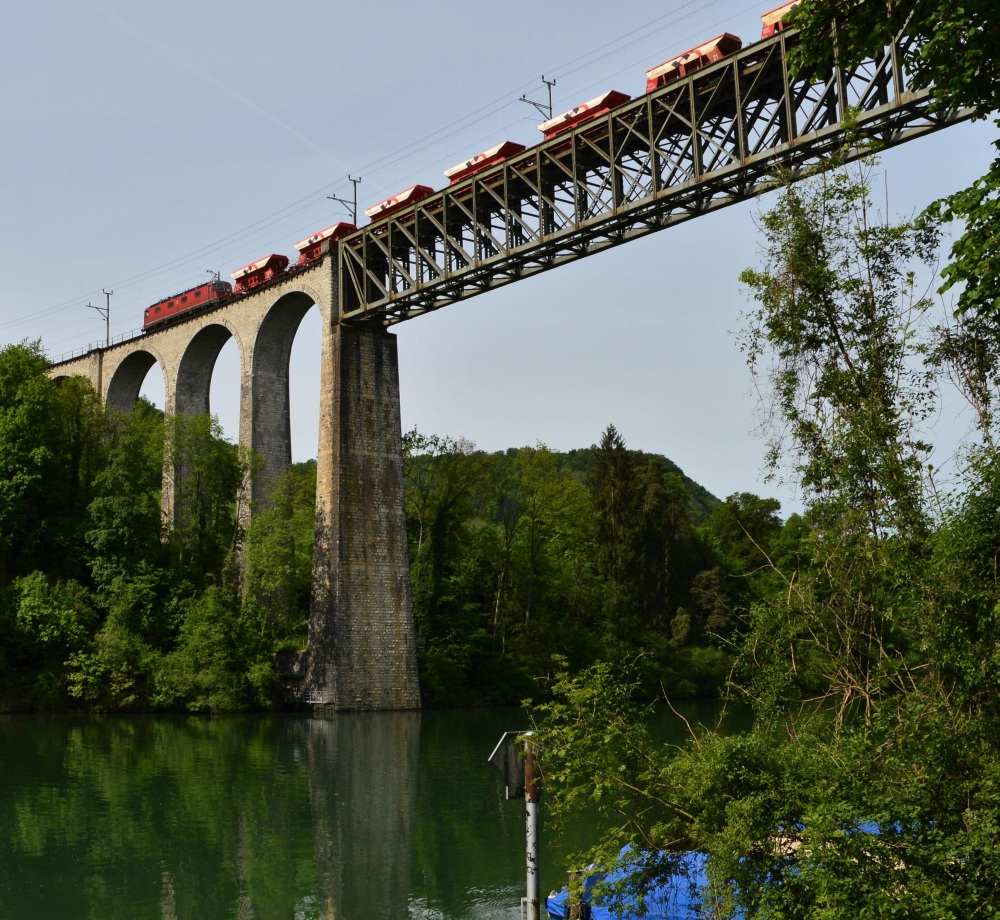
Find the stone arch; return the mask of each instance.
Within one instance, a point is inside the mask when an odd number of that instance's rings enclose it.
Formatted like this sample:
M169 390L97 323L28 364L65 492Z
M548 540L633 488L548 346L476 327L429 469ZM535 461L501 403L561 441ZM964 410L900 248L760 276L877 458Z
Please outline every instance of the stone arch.
M140 349L126 355L109 376L105 398L105 408L123 413L131 412L139 396L141 387L149 370L155 364L159 365L166 383L168 377L163 361L150 350Z
M210 413L210 399L211 382L216 362L223 347L232 339L236 340L241 366L244 361L242 340L237 330L221 317L215 317L196 329L183 347L177 366L171 396L168 400L167 413L176 417ZM191 474L188 464L168 459L165 465L165 483L163 491L163 508L165 520L172 521L175 526L181 524L185 511L183 499L183 484Z
M240 335L227 322L217 320L200 328L191 338L184 350L178 365L174 391L174 403L171 410L177 414L209 413L210 409L210 390L213 371L220 352L230 338L235 338L239 351L241 366L244 360L244 352Z
M291 437L289 371L292 346L299 326L306 313L316 305L324 315L322 304L307 287L283 295L269 307L258 328L252 354L249 385L251 390L250 410L242 419L241 439L263 458L263 466L254 478L252 496L254 501L266 499L276 479L291 464Z

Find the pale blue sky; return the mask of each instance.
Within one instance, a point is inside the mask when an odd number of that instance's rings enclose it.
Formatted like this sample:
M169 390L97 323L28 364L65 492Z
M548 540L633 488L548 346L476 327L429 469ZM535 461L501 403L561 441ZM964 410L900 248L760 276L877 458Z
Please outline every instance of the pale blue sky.
M607 2L555 0L538 4L380 2L185 0L37 0L7 5L0 43L0 243L5 277L0 293L0 342L40 337L52 357L103 338L103 320L85 304L104 304L102 288L112 289L112 334L139 328L146 305L205 280L207 270L230 271L271 251L294 255L294 242L346 215L327 195L351 196L347 174L360 175L359 210L416 182L443 187L443 169L504 139L534 144L541 117L518 97L545 98L540 76L555 77L554 106L557 113L610 88L641 94L645 69L726 29L754 41L768 4L725 0L668 4L636 0L611 13ZM468 438L488 450L542 441L559 450L588 445L613 421L630 446L666 454L720 497L742 489L777 495L793 508L792 494L761 482L763 442L753 434L755 398L734 334L747 301L736 276L757 257L753 205L740 205L396 327L399 338L404 427ZM962 125L884 155L892 210L907 214L983 172L990 157L990 126ZM318 317L313 310L296 339L293 374L293 437L296 460L316 454ZM213 409L234 436L238 407L237 354L230 342L213 378ZM155 368L146 392L163 400Z

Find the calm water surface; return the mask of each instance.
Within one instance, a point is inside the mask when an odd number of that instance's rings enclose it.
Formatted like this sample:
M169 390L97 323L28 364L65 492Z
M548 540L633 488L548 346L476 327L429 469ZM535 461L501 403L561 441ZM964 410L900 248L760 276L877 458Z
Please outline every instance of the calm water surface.
M0 919L5 920L142 920L196 920L285 918L355 920L517 918L524 887L523 803L506 801L503 785L485 760L504 731L526 727L524 715L516 710L472 711L335 715L327 719L288 715L225 717L0 717ZM583 821L560 841L543 832L542 887L545 892L563 883L568 852L586 845L588 828ZM711 705L686 709L686 717L709 720L715 710ZM679 737L682 726L663 722L662 732Z

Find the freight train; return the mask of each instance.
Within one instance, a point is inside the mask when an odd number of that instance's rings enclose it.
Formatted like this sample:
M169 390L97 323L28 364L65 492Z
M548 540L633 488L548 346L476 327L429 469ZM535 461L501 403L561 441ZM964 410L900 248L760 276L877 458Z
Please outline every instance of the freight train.
M147 308L144 315L144 331L174 322L190 312L217 306L241 294L247 293L284 275L289 269L289 257L273 253L231 272L234 286L218 278L158 302ZM742 39L729 33L723 33L648 70L646 74L646 93L652 92L742 49ZM630 100L630 96L616 90L611 90L539 124L545 142L588 120L606 113ZM496 166L508 158L524 151L527 146L511 141L505 141L446 170L444 174L451 186ZM339 222L294 244L299 256L293 270L318 262L340 238L358 229L353 223ZM412 205L435 192L430 186L416 184L366 209L364 214L373 222L379 221ZM761 16L763 23L761 38L766 39L787 28L789 14L800 5L801 0L791 0Z

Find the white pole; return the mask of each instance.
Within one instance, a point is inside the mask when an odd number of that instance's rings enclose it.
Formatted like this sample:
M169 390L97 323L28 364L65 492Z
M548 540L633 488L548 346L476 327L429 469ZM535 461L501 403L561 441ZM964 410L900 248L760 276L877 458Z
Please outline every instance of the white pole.
M527 920L541 920L540 913L539 841L539 785L534 758L534 749L530 739L526 744L525 776L526 826L527 906Z

